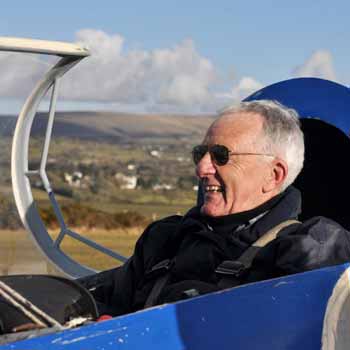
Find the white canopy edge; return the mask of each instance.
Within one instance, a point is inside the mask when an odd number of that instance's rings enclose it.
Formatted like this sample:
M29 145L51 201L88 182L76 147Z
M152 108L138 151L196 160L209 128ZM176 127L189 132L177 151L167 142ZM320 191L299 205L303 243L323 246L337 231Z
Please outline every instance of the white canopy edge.
M349 334L350 325L350 268L347 268L338 280L332 292L332 294L328 301L325 315L323 323L322 338L322 350L345 350L349 349L350 343L350 332Z
M0 51L7 51L22 52L44 54L50 55L67 56L78 56L82 57L89 56L89 52L87 48L84 48L74 44L62 42L52 41L48 41L33 39L18 38L8 37L0 37Z

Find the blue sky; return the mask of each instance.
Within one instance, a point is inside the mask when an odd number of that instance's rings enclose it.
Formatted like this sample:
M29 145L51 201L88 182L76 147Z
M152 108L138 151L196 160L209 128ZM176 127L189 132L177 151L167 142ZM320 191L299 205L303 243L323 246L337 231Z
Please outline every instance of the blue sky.
M1 8L0 36L15 36L88 43L94 47L94 52L100 52L102 41L105 57L109 57L109 63L101 75L107 80L118 74L118 70L133 72L124 79L131 79L146 74L147 78L135 82L138 90L132 99L133 86L123 81L117 84L98 82L104 86L114 86L111 90L100 88L106 97L101 96L93 97L93 91L73 93L71 84L67 81L63 98L89 102L106 102L118 109L134 104L153 110L177 109L181 111L209 111L230 99L239 99L259 87L295 76L317 76L337 81L346 85L350 85L350 72L348 68L350 27L349 23L350 1L260 1L175 1L92 1L84 0L51 2L38 0L26 1L3 1ZM166 64L167 59L174 61L166 73L154 60L160 52ZM83 64L80 73L73 74L76 81L93 70L93 64ZM145 70L149 65L155 70L154 79ZM138 53L137 64L130 58L130 51ZM120 43L119 54L107 53ZM105 59L93 61L96 66L104 63ZM140 54L151 56L141 60ZM127 65L125 61L134 62L132 67ZM188 64L189 56L193 60ZM124 59L121 65L120 58Z

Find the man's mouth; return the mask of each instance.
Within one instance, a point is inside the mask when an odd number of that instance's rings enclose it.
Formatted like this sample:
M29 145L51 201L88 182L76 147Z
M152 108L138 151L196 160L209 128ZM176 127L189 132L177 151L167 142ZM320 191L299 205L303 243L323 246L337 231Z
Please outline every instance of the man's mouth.
M224 190L221 186L215 185L208 185L206 186L205 187L205 192L224 192Z

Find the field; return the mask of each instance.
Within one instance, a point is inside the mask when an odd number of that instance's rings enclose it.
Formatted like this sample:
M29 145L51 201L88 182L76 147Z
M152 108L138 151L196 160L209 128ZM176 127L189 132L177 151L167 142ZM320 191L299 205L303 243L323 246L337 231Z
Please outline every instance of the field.
M0 275L28 273L60 274L42 255L37 247L24 230L0 230ZM75 231L85 235L87 237L120 253L125 256L130 256L133 251L135 242L144 228L138 228L111 230L90 230L90 231L75 229ZM68 237L63 240L61 248L67 254L80 263L97 270L102 270L111 268L119 265L119 262L92 249ZM56 233L51 233L52 237L55 237Z
M135 242L143 231L143 227L135 227L127 229L117 229L111 230L95 229L91 230L75 228L73 231L77 232L92 240L117 252L126 257L129 257L133 253ZM105 270L120 265L118 261L84 245L70 237L65 237L61 246L61 249L68 255L81 264L97 270ZM54 238L57 234L51 232L51 236Z
M39 252L24 230L0 230L0 275L29 273L50 273L56 274L56 272Z

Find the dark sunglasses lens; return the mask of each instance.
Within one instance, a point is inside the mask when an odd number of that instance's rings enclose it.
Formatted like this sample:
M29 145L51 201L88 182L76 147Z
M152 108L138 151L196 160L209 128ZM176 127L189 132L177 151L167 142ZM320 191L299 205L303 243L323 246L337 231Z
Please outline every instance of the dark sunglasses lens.
M204 145L197 145L199 146L195 146L192 151L193 162L197 165L200 161L205 155L208 151L208 146Z
M229 159L229 151L227 147L223 145L215 145L211 147L210 152L211 153L213 158L216 163L216 164L221 166L227 164L227 163Z

